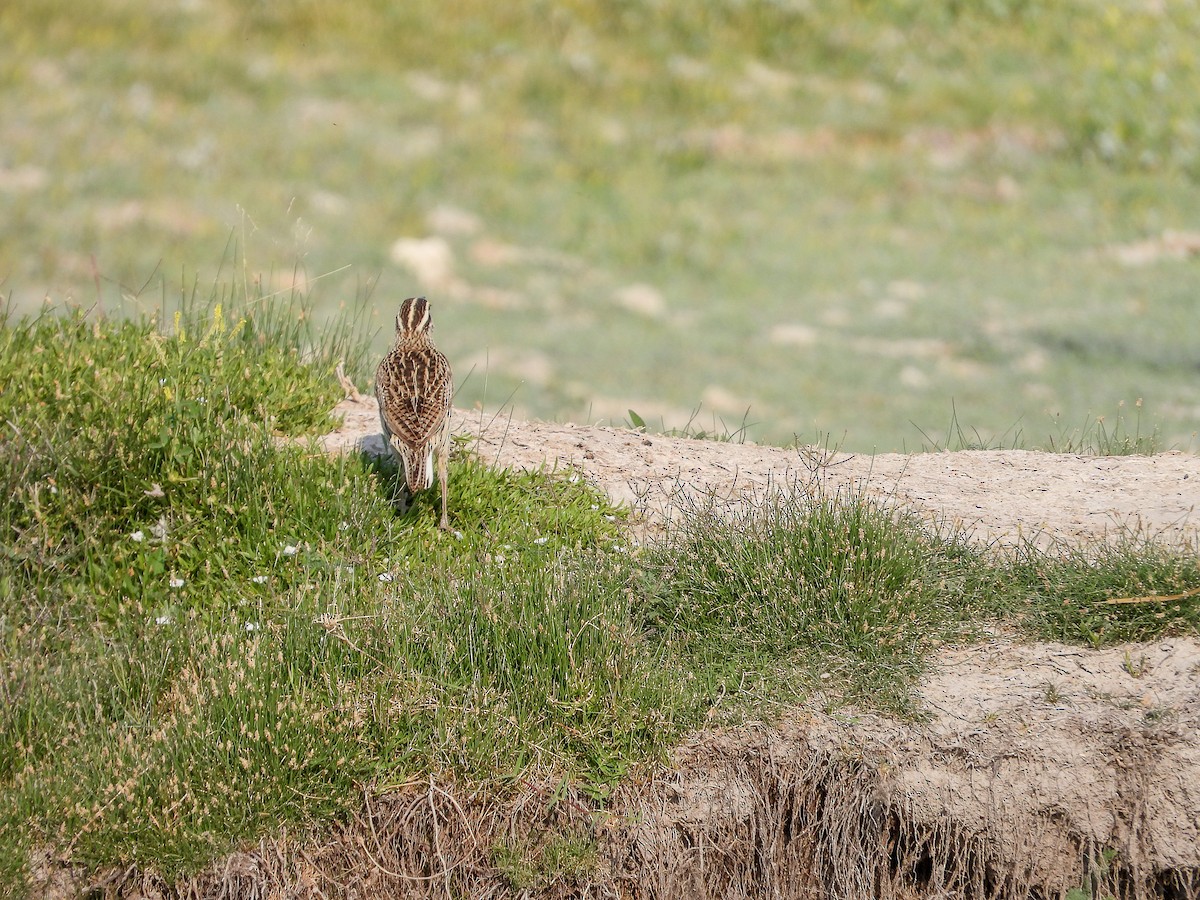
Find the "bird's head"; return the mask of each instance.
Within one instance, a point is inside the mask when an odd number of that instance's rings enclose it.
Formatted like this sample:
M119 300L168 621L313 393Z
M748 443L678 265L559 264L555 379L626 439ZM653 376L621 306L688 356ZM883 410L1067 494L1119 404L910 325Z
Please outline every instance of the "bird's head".
M427 335L432 329L432 324L428 302L424 296L405 299L401 305L396 317L396 336L410 335L408 336Z

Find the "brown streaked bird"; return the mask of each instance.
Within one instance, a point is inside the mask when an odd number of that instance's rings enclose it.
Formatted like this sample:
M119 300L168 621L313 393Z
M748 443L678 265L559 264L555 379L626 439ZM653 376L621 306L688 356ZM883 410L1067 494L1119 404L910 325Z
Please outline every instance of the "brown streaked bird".
M412 493L431 487L433 480L433 462L436 453L442 505L440 527L448 530L447 503L447 462L451 402L453 394L452 372L447 358L436 349L431 337L432 325L428 302L424 296L404 299L396 318L395 343L377 368L375 386L383 434L392 452L402 465L407 488Z

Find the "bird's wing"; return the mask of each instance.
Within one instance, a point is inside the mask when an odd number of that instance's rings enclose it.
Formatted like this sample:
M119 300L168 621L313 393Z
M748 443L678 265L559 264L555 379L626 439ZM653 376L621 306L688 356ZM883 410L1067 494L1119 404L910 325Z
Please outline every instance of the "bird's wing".
M381 419L385 432L411 447L418 448L431 442L444 423L449 411L453 389L450 368L447 360L439 351L429 349L405 353L377 377L377 391L379 395ZM386 360L381 370L390 362Z

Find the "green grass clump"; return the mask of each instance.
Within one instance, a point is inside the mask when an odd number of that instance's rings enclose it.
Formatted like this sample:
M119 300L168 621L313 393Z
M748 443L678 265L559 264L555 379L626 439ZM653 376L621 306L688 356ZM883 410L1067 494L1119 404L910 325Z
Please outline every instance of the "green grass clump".
M916 520L866 496L829 495L812 486L796 486L738 511L695 510L665 543L643 558L649 598L643 612L647 625L679 650L693 670L714 681L716 693L735 692L749 682L775 699L785 700L834 675L836 687L884 708L904 709L910 680L919 672L925 652L965 633L963 602L979 603L973 593L983 569L961 540L938 538Z
M597 865L597 849L595 839L589 834L548 832L537 839L509 840L498 844L491 849L491 861L514 891L543 891L564 881L583 881L595 872Z
M661 418L656 431L668 437L681 437L725 443L744 443L747 436L749 409L744 413L739 427L734 428L714 413L711 418L711 426L705 427L699 423L700 407L696 406L685 423L678 426L669 426ZM629 409L624 426L633 429L647 430L647 421L633 409Z
M1200 587L1200 547L1169 547L1144 535L1130 534L1112 543L1083 547L1060 547L1043 553L1026 546L1013 556L1006 570L1011 579L1010 613L1029 632L1043 639L1101 646L1130 641L1151 640L1163 634L1200 634L1200 597L1194 593L1174 600L1160 599L1188 593ZM1132 600L1137 602L1109 603L1115 600Z
M1061 431L1057 438L1051 437L1048 442L1049 449L1056 452L1101 456L1153 455L1166 449L1158 425L1152 426L1148 433L1143 429L1142 414L1143 402L1140 398L1135 401L1135 414L1132 430L1128 421L1123 402L1119 403L1116 413L1111 422L1106 421L1106 416L1099 416L1073 431Z
M217 303L203 329L180 313L165 336L152 320L117 322L87 318L82 312L5 324L0 333L0 360L8 387L0 398L0 418L7 424L0 445L0 487L6 492L0 519L6 538L3 553L18 579L44 596L50 592L70 598L77 612L113 620L122 602L156 605L168 601L170 580L211 587L217 599L231 578L248 577L267 546L276 551L322 527L316 522L291 535L278 534L276 485L291 494L309 465L299 453L278 453L275 438L317 433L330 428L329 411L339 398L329 358L301 361L301 347L261 333L249 313L229 322Z
M1169 545L1138 535L1083 546L1040 548L1030 540L1009 551L978 548L961 531L941 531L865 493L828 494L814 484L799 484L737 509L698 505L665 539L638 558L641 601L634 610L648 630L673 651L697 694L694 702L717 702L728 713L762 715L764 704L795 702L818 686L831 692L834 705L846 700L902 714L913 713L911 687L930 651L947 643L968 640L983 628L998 627L1034 638L1100 646L1170 634L1200 634L1200 556L1193 547ZM1141 598L1135 603L1106 603L1128 597Z
M1057 431L1031 447L1019 422L998 434L984 434L978 429L965 428L960 422L953 403L950 423L943 439L936 439L923 431L920 451L1034 449L1066 454L1109 457L1116 456L1153 455L1165 449L1160 427L1152 425L1147 433L1143 427L1142 415L1143 401L1139 398L1135 403L1134 421L1131 428L1123 401L1118 403L1115 415L1110 422L1107 416L1087 417L1082 424L1073 428L1065 424L1059 414L1052 418Z

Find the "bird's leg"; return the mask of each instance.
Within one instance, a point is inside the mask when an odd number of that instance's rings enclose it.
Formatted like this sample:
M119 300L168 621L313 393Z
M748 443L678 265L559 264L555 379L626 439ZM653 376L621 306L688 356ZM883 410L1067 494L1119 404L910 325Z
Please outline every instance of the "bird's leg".
M447 510L448 496L448 441L444 440L439 443L437 455L438 478L441 491L441 501L442 507L440 523L439 527L443 530L449 530Z

